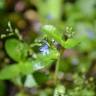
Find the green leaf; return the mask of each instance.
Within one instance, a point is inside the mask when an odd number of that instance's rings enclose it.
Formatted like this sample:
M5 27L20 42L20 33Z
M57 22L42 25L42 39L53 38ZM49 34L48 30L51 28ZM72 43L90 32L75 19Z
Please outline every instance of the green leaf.
M27 75L35 71L36 70L32 70L34 69L33 66L34 68L33 64L35 63L31 62L27 61L28 62L16 64L8 66L4 68L0 71L0 80L5 80L14 79L18 77L18 76L22 76Z
M41 32L43 32L49 39L50 40L54 40L62 45L63 45L63 41L64 42L62 38L62 33L57 30L56 27L55 27L52 25L45 25L41 28Z
M16 61L20 61L25 59L27 57L28 47L25 43L23 43L20 41L16 39L8 39L5 44L5 47L6 51L11 58Z
M63 46L65 47L63 48L70 48L74 47L80 43L80 41L81 40L72 38L70 39L69 39L65 42Z
M36 69L35 70L33 64L35 63L27 61L25 63L21 63L8 66L4 68L0 71L0 80L5 80L14 79L20 76L28 75L29 74L35 71ZM34 70L33 71L33 69L34 69Z
M1 70L0 73L0 80L6 80L14 78L20 75L20 71L17 65L10 65L12 66L8 66Z
M33 72L34 72L33 68L34 70L33 65L34 64L32 60L31 61L27 60L29 61L25 61L23 64L23 62L19 64L18 65L18 66L20 70L20 74L23 75L27 75Z

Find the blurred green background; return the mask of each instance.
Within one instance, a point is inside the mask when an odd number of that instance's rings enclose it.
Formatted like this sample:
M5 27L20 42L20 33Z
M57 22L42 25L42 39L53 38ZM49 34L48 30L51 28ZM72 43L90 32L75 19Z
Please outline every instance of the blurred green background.
M7 27L8 29L8 22L9 20L12 24L13 29L14 28L18 28L20 30L20 34L22 35L24 40L29 43L34 41L33 40L39 35L40 26L44 25L45 24L52 24L56 26L61 31L65 31L66 27L72 27L74 32L77 34L78 38L82 38L82 41L77 47L70 49L65 50L60 66L60 80L66 85L70 86L70 84L73 80L72 76L75 74L74 77L76 75L78 79L82 81L83 80L79 79L86 75L88 82L88 79L90 84L90 78L94 78L95 81L91 88L95 88L94 90L96 90L96 80L96 34L96 0L0 0L0 35L4 34L8 35ZM28 91L29 90L32 94L31 90L35 91L33 93L37 96L53 96L49 94L51 94L52 88L50 88L52 81L48 81L49 77L42 73L35 73L33 74L38 74L36 78L37 78L37 82L43 86L43 88L41 86L38 90L36 89L25 89ZM15 88L17 87L9 83L9 81L0 81L0 96L16 96L12 94L14 94L19 91ZM9 64L13 62L8 56L5 51L4 47L4 43L6 39L1 37L0 42L0 69ZM96 94L94 95L73 95L76 96L95 96ZM46 89L44 86L44 81L48 83ZM26 95L20 93L21 95L15 95L17 96L24 96ZM41 95L37 95L38 92ZM29 95L31 96L35 96L35 95ZM67 95L70 96L74 96L72 95ZM52 73L53 68L51 74L54 74ZM43 93L42 88L44 91Z

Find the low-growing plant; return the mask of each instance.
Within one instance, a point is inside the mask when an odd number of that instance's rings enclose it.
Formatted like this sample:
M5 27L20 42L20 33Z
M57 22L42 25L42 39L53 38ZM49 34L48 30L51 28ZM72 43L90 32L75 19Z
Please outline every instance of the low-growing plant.
M10 33L7 36L17 35L16 36L18 37L14 38L10 38L6 40L5 45L5 49L8 55L13 61L15 63L6 66L0 70L0 80L9 80L15 84L20 90L20 92L15 96L30 96L30 94L25 94L24 88L31 88L36 87L36 88L40 86L49 80L50 82L51 78L53 82L51 86L53 86L55 91L53 92L53 96L94 96L93 93L94 95L93 91L88 91L87 88L82 88L83 84L84 83L81 83L72 89L66 90L66 87L63 85L58 77L59 73L59 68L61 59L65 49L69 49L79 44L81 40L78 38L76 38L76 36L68 26L65 31L66 32L62 32L52 25L45 25L41 26L40 30L40 34L33 42L29 44L25 42L17 29L13 30L10 23L8 23ZM55 71L53 74L54 77L52 79L50 76L50 68L55 62ZM41 96L49 96L51 95L47 95L43 92ZM6 37L5 35L0 36L3 38ZM65 34L68 37L66 38L65 39ZM44 73L42 75L42 72L46 72ZM47 73L46 71L47 69Z

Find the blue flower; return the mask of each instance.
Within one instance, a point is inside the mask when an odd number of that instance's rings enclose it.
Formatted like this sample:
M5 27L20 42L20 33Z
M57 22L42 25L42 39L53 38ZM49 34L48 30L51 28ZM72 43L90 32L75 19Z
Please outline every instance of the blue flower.
M40 50L43 55L49 54L49 50L48 45L43 45L45 46L40 47Z

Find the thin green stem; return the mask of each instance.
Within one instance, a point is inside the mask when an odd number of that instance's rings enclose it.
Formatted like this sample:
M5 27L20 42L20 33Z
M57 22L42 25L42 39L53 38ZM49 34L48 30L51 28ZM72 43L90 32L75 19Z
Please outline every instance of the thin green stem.
M56 85L57 83L58 77L57 79L58 75L59 68L60 60L60 55L59 55L56 63L55 72L55 77L54 80Z
M35 43L30 45L31 48L37 46L41 46L43 44L39 43Z

